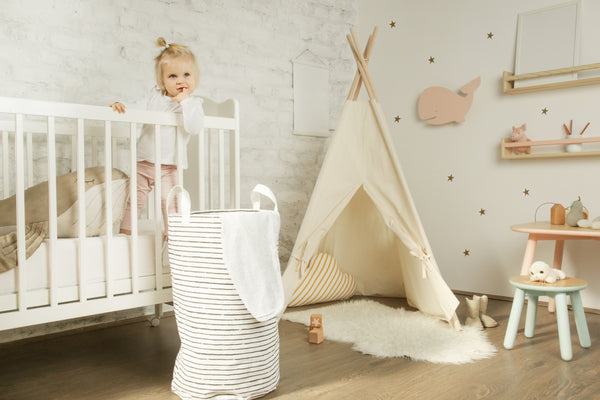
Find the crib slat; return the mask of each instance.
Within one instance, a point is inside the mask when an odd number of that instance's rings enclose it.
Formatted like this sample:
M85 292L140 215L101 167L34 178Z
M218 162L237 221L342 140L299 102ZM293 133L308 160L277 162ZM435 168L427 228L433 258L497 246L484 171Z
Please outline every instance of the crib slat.
M206 157L205 153L206 145L206 136L211 132L207 129L203 129L199 138L198 139L197 155L199 183L198 188L198 194L199 204L200 210L206 210L206 195L207 191L206 172Z
M56 136L55 117L48 117L47 122L47 128L48 135L47 142L48 154L47 158L48 178L49 233L48 257L49 275L49 286L50 290L49 297L51 307L55 307L58 303L57 285L56 278L56 257L57 235L57 196L56 173L56 145L55 140Z
M15 179L16 201L16 207L17 213L16 217L17 231L17 261L19 266L24 266L26 258L25 223L25 200L24 196L25 184L24 172L23 125L23 114L15 114L15 152L16 174ZM26 296L26 268L21 268L17 267L18 290L19 294L18 303L19 311L23 312L27 309Z
M155 144L154 154L155 164L154 209L154 219L155 225L154 229L155 235L155 266L156 290L162 289L162 243L163 239L160 233L162 229L161 223L161 218L162 214L161 210L162 200L161 202L162 190L161 157L161 129L160 125L155 125L155 136L154 134Z
M234 100L234 116L235 126L233 130L232 137L233 141L232 146L233 146L232 157L230 157L230 163L231 165L233 178L230 184L231 191L234 193L232 207L240 209L240 141L239 104L237 100Z
M106 297L111 299L114 295L114 289L112 272L111 268L112 262L111 256L112 256L113 239L112 224L113 215L112 198L112 144L111 133L112 129L111 125L111 121L105 121L105 135L104 139L105 165L105 180L106 184L105 199L105 224L106 228L105 267Z
M3 152L2 156L3 164L3 198L7 198L10 196L9 163L9 150L8 131L2 131L2 146Z
M212 130L208 130L207 145L206 153L207 161L207 183L208 203L207 205L209 209L214 209L213 192L213 150L212 152L213 145L213 134Z
M87 276L85 266L85 259L84 255L85 251L86 227L86 218L85 211L86 207L85 190L85 163L84 157L85 153L84 130L84 119L77 119L77 164L78 218L78 231L79 235L78 242L78 270L79 274L80 302L87 302L87 297L86 292Z
M219 198L219 208L224 210L225 206L225 161L224 138L224 132L221 128L218 131L218 172L219 184L218 182L219 190L218 194Z
M186 149L183 140L183 130L179 125L176 130L177 154L177 184L181 185L185 187L183 172L184 171L183 164L183 157L185 153Z
M27 171L27 188L33 186L33 148L32 133L30 132L25 133L26 139L26 151Z
M130 188L131 242L131 267L132 289L132 294L137 294L139 290L138 277L138 229L137 194L137 125L131 122L130 127Z

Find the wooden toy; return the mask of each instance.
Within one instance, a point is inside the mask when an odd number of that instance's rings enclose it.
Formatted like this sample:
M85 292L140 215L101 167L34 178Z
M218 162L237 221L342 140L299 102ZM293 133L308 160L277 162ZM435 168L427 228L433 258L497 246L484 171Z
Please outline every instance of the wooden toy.
M322 314L312 314L311 319L309 331L309 343L318 344L322 343L324 339L323 333L322 318Z
M551 224L554 225L565 225L566 209L560 204L554 204L551 209Z

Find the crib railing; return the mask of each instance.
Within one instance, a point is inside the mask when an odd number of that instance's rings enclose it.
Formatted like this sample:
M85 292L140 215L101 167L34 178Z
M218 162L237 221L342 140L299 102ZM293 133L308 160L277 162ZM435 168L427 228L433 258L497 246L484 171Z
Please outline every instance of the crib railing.
M119 162L119 155L127 147L126 165L117 165L128 171L131 204L137 204L136 143L139 128L143 125L153 125L155 132L155 154L160 154L160 139L161 127L168 126L176 127L178 139L178 167L181 162L183 154L181 114L143 111L130 109L124 114L119 114L107 107L72 104L0 97L0 115L2 182L1 196L6 198L15 194L16 208L17 261L20 266L25 265L25 190L35 184L34 173L36 168L46 168L49 194L49 216L48 253L49 275L48 306L55 309L60 303L53 271L58 260L55 251L57 239L57 193L56 178L61 172L57 166L57 156L70 146L67 157L71 160L69 169L77 173L78 221L78 249L84 249L86 240L85 189L84 171L86 167L103 164L106 178L105 205L106 226L105 267L106 285L104 303L94 300L94 313L84 306L87 301L85 261L82 250L78 252L78 275L79 291L77 304L68 303L70 311L61 311L58 319L62 319L146 305L147 300L126 300L120 294L115 302L114 280L111 274L110 261L113 242L112 221L112 170ZM178 168L178 181L191 192L197 202L195 206L201 209L239 207L239 127L237 102L232 100L219 104L206 101L205 131L190 144L189 171ZM155 278L154 291L161 291L160 302L169 301L171 296L170 282L163 282L161 245L162 241L160 163L155 164L156 178L153 200L149 205L149 216L154 220L155 242ZM29 309L27 295L27 270L17 267L18 290L16 296L17 311L13 317L3 319L0 330L57 320L55 316L45 318L43 308ZM138 216L135 205L131 210L131 296L141 294L138 270ZM47 157L46 163L35 161L35 144L45 142ZM71 145L57 142L58 138L67 138ZM210 112L222 112L225 116L211 115ZM224 151L227 142L230 151ZM11 175L15 182L11 186Z

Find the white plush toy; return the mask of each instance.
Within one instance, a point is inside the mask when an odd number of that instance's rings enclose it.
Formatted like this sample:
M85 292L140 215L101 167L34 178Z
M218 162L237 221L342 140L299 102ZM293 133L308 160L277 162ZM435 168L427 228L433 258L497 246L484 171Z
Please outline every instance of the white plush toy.
M539 281L549 283L553 283L561 279L565 279L566 276L564 272L560 270L552 268L546 263L542 261L536 261L530 266L529 271L530 277L530 281Z
M598 217L591 221L587 219L581 219L577 221L577 226L585 228L600 229L600 217Z

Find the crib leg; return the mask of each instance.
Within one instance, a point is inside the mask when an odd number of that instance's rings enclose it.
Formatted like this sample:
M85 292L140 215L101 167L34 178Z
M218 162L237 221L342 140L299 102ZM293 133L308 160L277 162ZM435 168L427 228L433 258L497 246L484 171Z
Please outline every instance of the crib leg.
M160 304L155 304L155 315L150 319L151 327L155 327L159 326L160 322L160 319L163 315L163 307L162 303Z

